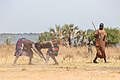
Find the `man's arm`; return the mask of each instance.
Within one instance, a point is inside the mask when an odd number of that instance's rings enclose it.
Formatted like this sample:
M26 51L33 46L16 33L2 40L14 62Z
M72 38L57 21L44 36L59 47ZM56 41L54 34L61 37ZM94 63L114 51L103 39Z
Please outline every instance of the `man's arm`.
M32 44L32 47L34 51L38 54L39 54L39 51L36 49L35 44ZM41 55L40 57L42 57Z
M32 47L35 52L42 58L46 61L46 60L42 52L37 50L34 43L33 45L32 43Z
M104 29L104 34L103 41L105 41L107 35Z
M54 46L52 42L53 41L46 41L45 43L49 42L50 43L52 48L54 48Z
M95 34L94 37L97 38L99 37L99 34Z
M106 35L104 35L103 40L104 42L106 38Z

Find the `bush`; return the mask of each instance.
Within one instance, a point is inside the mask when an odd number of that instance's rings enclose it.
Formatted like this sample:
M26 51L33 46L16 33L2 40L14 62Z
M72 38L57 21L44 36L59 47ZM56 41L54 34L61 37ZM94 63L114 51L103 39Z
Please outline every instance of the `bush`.
M5 41L6 44L9 45L11 44L11 42L10 38L7 38Z
M105 30L107 34L107 43L109 44L113 44L114 45L120 42L120 29L116 28L105 28Z

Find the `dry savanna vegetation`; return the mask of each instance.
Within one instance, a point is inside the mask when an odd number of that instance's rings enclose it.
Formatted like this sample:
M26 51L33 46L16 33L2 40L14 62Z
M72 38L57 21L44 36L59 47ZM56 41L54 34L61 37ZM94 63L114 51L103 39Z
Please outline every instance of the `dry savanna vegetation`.
M106 48L106 52L107 58L108 63L104 63L103 59L98 59L98 62L100 62L96 64L91 62L94 59L96 51L94 47L92 48L93 50L93 54L89 54L87 51L87 47L82 47L74 48L76 47L71 48L63 47L65 46L60 46L60 48L59 55L56 57L59 63L59 65L53 65L53 61L54 60L50 59L48 64L45 64L44 60L40 58L39 57L36 53L34 53L34 57L32 63L33 61L34 65L28 65L28 60L29 58L25 56L20 57L17 63L19 65L13 66L12 65L14 59L15 45L0 45L0 80L119 80L120 78L120 47L110 47ZM46 50L42 50L45 56Z

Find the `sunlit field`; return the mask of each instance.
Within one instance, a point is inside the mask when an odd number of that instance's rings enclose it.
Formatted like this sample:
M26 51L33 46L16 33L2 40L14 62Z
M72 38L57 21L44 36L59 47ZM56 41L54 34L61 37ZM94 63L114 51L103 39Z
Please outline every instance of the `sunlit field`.
M103 59L98 59L98 62L100 62L96 64L92 62L95 56L96 50L93 46L92 50L93 48L93 53L91 54L87 52L87 47L82 47L74 48L76 47L69 48L62 46L60 46L60 48L59 55L56 57L59 63L59 65L53 65L54 63L52 59L49 60L48 64L46 64L44 60L41 58L35 53L34 52L33 64L35 65L28 65L28 60L29 58L25 56L20 57L17 63L17 65L13 66L12 64L14 59L15 45L11 45L9 46L0 44L0 80L119 80L120 78L120 47L110 47L106 48L106 52L107 58L108 63L104 63ZM42 50L43 53L46 54L46 50Z

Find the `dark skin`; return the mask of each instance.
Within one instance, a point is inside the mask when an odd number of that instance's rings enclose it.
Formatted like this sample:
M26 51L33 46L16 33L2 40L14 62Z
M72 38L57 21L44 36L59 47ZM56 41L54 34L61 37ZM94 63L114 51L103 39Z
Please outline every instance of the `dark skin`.
M41 49L48 49L52 46L53 46L51 42L48 42L44 43L36 43L35 45L37 50L41 52ZM55 63L55 65L58 65L58 63L56 59L54 54L52 53L48 54L46 56L46 64L48 61L50 56L52 58ZM54 48L53 47L53 49L54 49Z
M97 48L97 53L99 50L104 54L105 54L104 50L99 46ZM99 29L99 30L103 30L104 26L103 28L104 24L100 24ZM99 35L97 34L95 34L94 37L99 40ZM93 61L95 63L99 63L96 61L98 57L97 58L97 55ZM106 62L106 57L104 57L104 61L106 64L107 60ZM103 39L104 42L106 37L106 36L104 36Z
M56 66L57 64L58 66L58 63L56 59L54 54L48 54L50 55L46 55L46 62L47 64L50 56L54 61Z
M46 62L46 60L44 56L41 51L39 51L35 48L35 44L32 44L32 47L35 52L41 57L39 58L43 58ZM15 61L14 59L13 65L16 65L16 63L18 59L20 56L18 55L19 56L15 56ZM32 60L33 56L31 56L33 55L29 56L29 63L27 64L32 65ZM30 53L33 54L33 52ZM24 50L23 51L24 53Z

